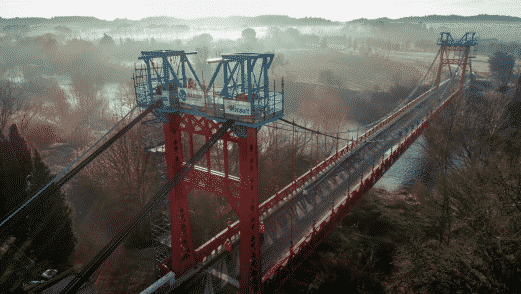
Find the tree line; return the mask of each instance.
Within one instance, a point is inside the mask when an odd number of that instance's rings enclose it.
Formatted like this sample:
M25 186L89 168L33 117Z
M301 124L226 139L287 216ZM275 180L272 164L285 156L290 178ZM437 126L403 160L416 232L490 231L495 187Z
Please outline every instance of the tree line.
M41 273L49 267L64 270L71 266L71 256L75 248L76 238L72 217L72 211L64 194L61 191L47 197L39 197L30 204L28 208L20 211L25 217L11 226L0 238L0 242L3 246L0 255L0 287L13 291L23 283ZM12 213L49 183L54 177L49 168L43 161L38 149L28 147L27 143L21 136L16 125L13 124L9 129L9 133L7 137L0 135L0 213L3 222Z

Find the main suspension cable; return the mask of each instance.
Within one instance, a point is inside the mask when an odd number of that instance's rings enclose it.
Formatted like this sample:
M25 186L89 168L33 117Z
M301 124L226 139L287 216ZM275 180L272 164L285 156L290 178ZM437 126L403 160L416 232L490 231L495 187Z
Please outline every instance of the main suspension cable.
M28 206L31 202L42 194L46 195L48 197L55 193L86 166L110 146L118 139L132 128L136 124L153 110L161 106L163 101L158 100L147 108L147 109L101 146L74 168L59 180L56 184L51 186L59 176L63 174L106 136L122 121L136 109L135 107L119 122L80 157L65 169L42 189L23 204L19 208L14 210L0 225L0 227L4 227L0 231L0 235L6 231L8 227L17 222L11 219L20 219L20 212L23 208ZM11 220L10 225L6 227L6 223ZM29 209L28 213L35 209L35 207Z
M217 131L175 175L170 178L148 202L120 232L113 238L109 242L91 261L65 288L61 293L76 293L79 289L94 273L119 246L128 235L133 232L136 227L151 213L164 203L167 199L167 195L173 188L179 184L184 177L195 165L217 142L235 123L233 120L228 120L222 124L221 128Z
M315 133L319 135L322 135L336 139L344 140L349 141L355 141L353 140L340 138L336 136L332 136L327 134L312 130L294 123L281 118L280 120L284 122L300 128L308 131L311 132Z

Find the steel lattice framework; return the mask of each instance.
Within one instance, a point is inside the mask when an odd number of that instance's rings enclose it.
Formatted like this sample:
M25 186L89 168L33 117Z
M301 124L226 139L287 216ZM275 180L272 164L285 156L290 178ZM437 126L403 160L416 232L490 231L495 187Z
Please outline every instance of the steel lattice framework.
M471 32L467 32L460 40L454 40L449 32L442 32L437 44L441 46L440 57L440 61L437 73L435 88L438 89L440 84L442 68L446 65L457 65L462 69L459 87L459 93L463 93L463 84L465 79L466 69L467 64L470 57L470 46L477 46L477 41L475 38L475 33ZM456 52L461 52L464 56L459 56L455 59ZM453 54L453 58L449 57L451 51Z
M145 63L135 68L134 82L138 107L147 108L154 100L161 99L165 106L153 112L160 122L168 122L168 114L180 114L185 113L205 117L214 121L223 122L230 119L236 120L236 124L255 128L283 117L284 111L284 100L283 92L270 92L270 86L268 71L275 54L236 53L232 54L224 54L219 58L210 59L205 62L209 64L217 63L217 67L208 85L202 84L187 56L191 55L196 56L197 52L190 52L167 50L159 51L142 51L142 56L138 58ZM217 77L222 78L221 86L216 87Z
M162 262L160 266L162 274L172 270L179 277L204 259L207 253L201 250L197 252L193 245L188 209L187 195L189 191L195 189L204 190L225 198L238 215L240 223L239 229L241 240L249 240L240 243L240 277L241 293L260 293L261 282L260 261L260 230L258 192L258 166L257 129L235 126L235 131L229 131L221 138L224 146L225 171L224 175L219 175L211 170L210 153L206 152L207 162L207 169L193 169L183 181L181 185L176 186L169 194L169 201L171 238L170 243L172 252L170 257ZM222 125L206 118L185 114L181 115L169 115L169 122L164 124L166 159L169 178L182 168L184 163L184 156L182 132L186 132L189 140L189 152L193 157L193 134L204 135L207 139ZM228 167L228 146L229 142L239 143L240 179L229 175ZM228 239L227 250L231 251L231 244ZM234 132L241 133L246 132L240 138Z
M169 198L170 239L171 255L160 263L160 271L163 275L172 270L176 276L181 276L199 263L208 255L206 250L195 251L190 223L187 198L189 191L197 189L210 192L217 196L225 198L238 215L240 237L245 241L240 243L240 293L260 293L262 284L260 249L260 231L258 192L258 156L257 133L262 125L283 117L284 111L283 102L284 84L282 79L282 92L270 92L268 73L274 55L247 53L224 54L219 58L207 60L208 64L217 63L217 67L208 85L201 83L188 57L198 52L162 50L156 51L141 52L144 65L135 68L134 82L138 106L145 107L157 100L163 100L164 107L157 109L154 113L158 121L163 123L167 170L168 179L179 172L185 164L185 157L183 147L183 133L187 134L190 158L194 156L194 135L204 136L207 142L228 119L236 122L222 137L224 158L224 174L211 170L210 150L206 152L207 169L195 168L182 180L182 184L175 187L170 191ZM238 144L240 167L240 178L230 176L228 169L228 145L231 141ZM223 77L222 86L215 89L216 80L219 75ZM225 248L230 252L232 244L228 238ZM159 225L155 230L161 234L166 230Z

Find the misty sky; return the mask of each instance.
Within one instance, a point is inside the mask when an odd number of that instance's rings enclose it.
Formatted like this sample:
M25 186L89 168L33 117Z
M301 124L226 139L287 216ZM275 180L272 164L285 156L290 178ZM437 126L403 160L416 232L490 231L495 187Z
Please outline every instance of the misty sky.
M307 17L320 17L336 21L347 21L359 18L365 18L372 19L382 17L388 17L394 19L407 16L418 16L434 14L447 15L453 14L465 16L485 14L503 15L521 17L521 10L517 4L519 0L438 0L434 1L416 0L392 0L358 1L327 0L315 1L283 1L279 0L251 1L238 0L218 1L177 1L157 2L128 0L124 1L112 1L100 0L78 1L69 0L65 1L19 0L0 0L0 17L6 18L23 17L39 17L50 18L54 16L93 16L100 19L111 20L118 18L126 18L135 20L153 16L165 15L183 19L190 19L211 16L231 16L286 15L297 18Z

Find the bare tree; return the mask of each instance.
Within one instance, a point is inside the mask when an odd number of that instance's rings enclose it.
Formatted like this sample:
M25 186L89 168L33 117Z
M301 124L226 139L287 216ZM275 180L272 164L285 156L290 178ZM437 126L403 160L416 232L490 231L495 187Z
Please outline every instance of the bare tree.
M23 104L21 108L18 112L17 119L22 133L26 131L29 125L40 112L41 114L43 101L40 99L27 99L27 102Z
M327 69L329 70L322 71L319 73L318 80L320 82L330 86L336 86L339 90L344 84L344 79L340 76L335 73L331 70Z
M284 73L286 72L285 67L289 66L289 61L285 60L285 55L282 53L276 53L272 51L267 53L272 54L274 54L274 57L272 63L270 67L272 77L276 76L274 72L278 69L279 70L279 74Z
M2 81L0 84L0 134L2 134L5 127L9 121L16 114L24 107L24 102L20 94L20 90L10 82L6 81Z

